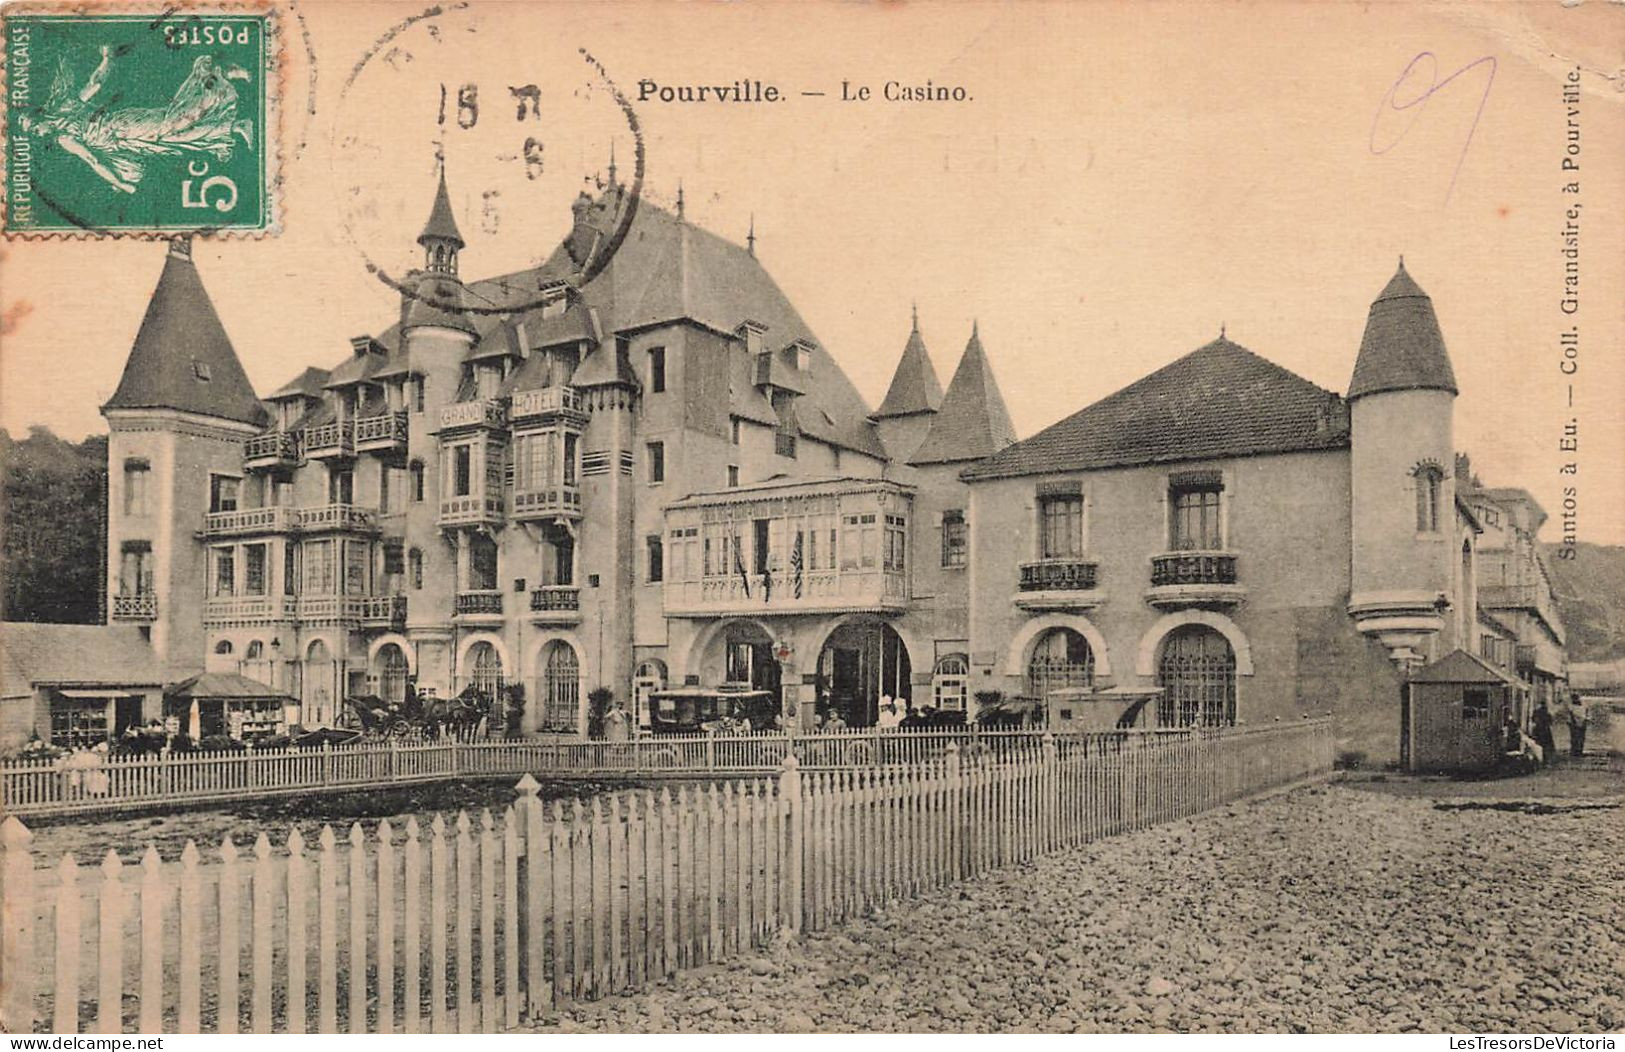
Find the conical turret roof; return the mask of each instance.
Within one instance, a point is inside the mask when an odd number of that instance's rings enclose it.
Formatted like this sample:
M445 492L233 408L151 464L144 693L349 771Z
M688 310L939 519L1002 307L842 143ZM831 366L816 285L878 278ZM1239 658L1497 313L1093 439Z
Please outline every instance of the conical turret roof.
M920 332L916 313L909 338L883 401L875 414L876 418L898 417L938 411L944 397L941 386Z
M911 459L914 464L944 463L980 459L991 455L1016 441L1014 427L981 343L977 329L973 324L973 332L927 436Z
M118 388L102 409L169 409L261 426L266 421L266 413L243 369L188 251L179 244L172 246L129 355Z
M1453 372L1431 300L1407 272L1402 259L1395 274L1371 307L1348 393L1349 399L1386 391L1429 389L1458 393Z
M456 248L461 249L465 244L458 229L450 202L446 181L444 164L441 164L439 174L439 183L429 217L423 230L417 240L420 245L425 245L433 239L452 243Z

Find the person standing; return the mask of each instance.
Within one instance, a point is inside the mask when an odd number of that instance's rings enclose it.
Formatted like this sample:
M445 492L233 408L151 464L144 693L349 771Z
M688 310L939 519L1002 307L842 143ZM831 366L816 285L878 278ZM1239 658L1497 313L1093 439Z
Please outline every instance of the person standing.
M1570 749L1571 757L1578 758L1584 755L1584 746L1589 720L1589 707L1586 699L1577 695L1571 699L1569 710L1570 734Z
M1535 742L1542 747L1543 763L1551 763L1554 758L1555 744L1553 734L1553 721L1549 708L1543 700L1537 706L1531 720L1531 735Z

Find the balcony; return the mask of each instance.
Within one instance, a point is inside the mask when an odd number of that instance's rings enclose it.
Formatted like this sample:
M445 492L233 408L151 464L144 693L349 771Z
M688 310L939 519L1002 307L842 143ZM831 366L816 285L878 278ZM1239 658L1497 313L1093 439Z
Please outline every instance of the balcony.
M291 532L298 528L299 513L294 509L283 506L210 513L206 514L203 535L210 537L224 537Z
M569 519L579 519L582 513L580 488L574 485L559 485L535 490L515 490L512 499L512 517L518 521Z
M407 597L403 595L366 596L361 606L360 620L364 627L401 629L405 627L407 612Z
M1030 610L1087 610L1099 606L1105 599L1105 594L1097 589L1098 566L1095 561L1078 558L1049 559L1021 564L1015 604L1020 608Z
M337 503L301 509L299 513L299 529L311 532L353 532L370 533L378 530L375 512L371 509L351 504Z
M351 458L355 452L355 434L352 422L343 421L309 427L304 430L302 445L307 458L315 460Z
M300 459L300 446L298 432L278 430L251 437L244 445L244 465L247 470L290 469L296 466Z
M531 621L540 624L575 624L580 622L579 587L571 585L545 585L530 590Z
M354 443L356 449L363 452L379 452L389 454L404 454L407 448L408 434L408 415L405 411L386 413L374 416L360 418L355 422Z
M452 403L442 408L440 416L440 430L442 434L446 433L479 429L500 430L506 427L506 414L503 404L499 400L488 399L476 401Z
M110 607L111 619L116 622L146 623L155 621L157 616L157 605L156 596L151 594L110 596Z
M1162 608L1193 606L1233 606L1245 600L1246 589L1238 582L1236 554L1214 551L1185 551L1160 554L1152 557L1151 584L1145 595L1147 603Z
M251 596L247 597L227 597L206 599L203 611L203 624L209 627L253 626L292 621L294 617L295 603L290 596Z
M513 395L509 416L517 427L531 422L544 422L559 418L584 422L586 418L586 402L576 387L559 386L520 392Z
M503 614L503 593L499 590L469 590L458 592L455 598L454 613L460 621L501 621Z
M354 627L360 623L366 611L366 605L370 597L357 595L338 596L302 596L297 601L297 615L300 622L306 625L339 625Z
M479 526L495 528L501 526L504 520L504 504L500 496L468 495L441 500L438 525L442 527Z

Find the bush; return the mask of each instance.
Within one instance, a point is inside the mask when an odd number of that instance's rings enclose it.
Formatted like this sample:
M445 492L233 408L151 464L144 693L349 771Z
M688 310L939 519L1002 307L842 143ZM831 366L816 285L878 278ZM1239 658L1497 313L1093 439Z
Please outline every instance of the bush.
M1345 750L1337 752L1334 762L1334 769L1352 771L1361 769L1367 761L1367 755L1364 751Z

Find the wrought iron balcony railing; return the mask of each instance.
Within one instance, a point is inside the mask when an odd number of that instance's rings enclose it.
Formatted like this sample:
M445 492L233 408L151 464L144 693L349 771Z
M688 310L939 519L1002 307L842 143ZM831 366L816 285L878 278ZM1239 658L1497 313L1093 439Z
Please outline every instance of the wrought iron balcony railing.
M1234 554L1218 552L1177 552L1154 556L1152 560L1152 587L1223 584L1232 585L1237 583L1237 560Z
M503 612L503 593L499 590L471 590L458 592L455 599L455 613L459 616L500 616Z
M1024 592L1043 591L1075 591L1094 590L1097 585L1098 567L1096 561L1080 559L1048 559L1040 561L1025 563L1020 566L1019 589Z
M579 612L579 587L571 585L544 585L530 590L530 609L534 612L550 613L554 612L573 613Z
M154 594L139 594L137 595L111 595L111 616L114 621L141 622L149 622L157 619L157 600Z

